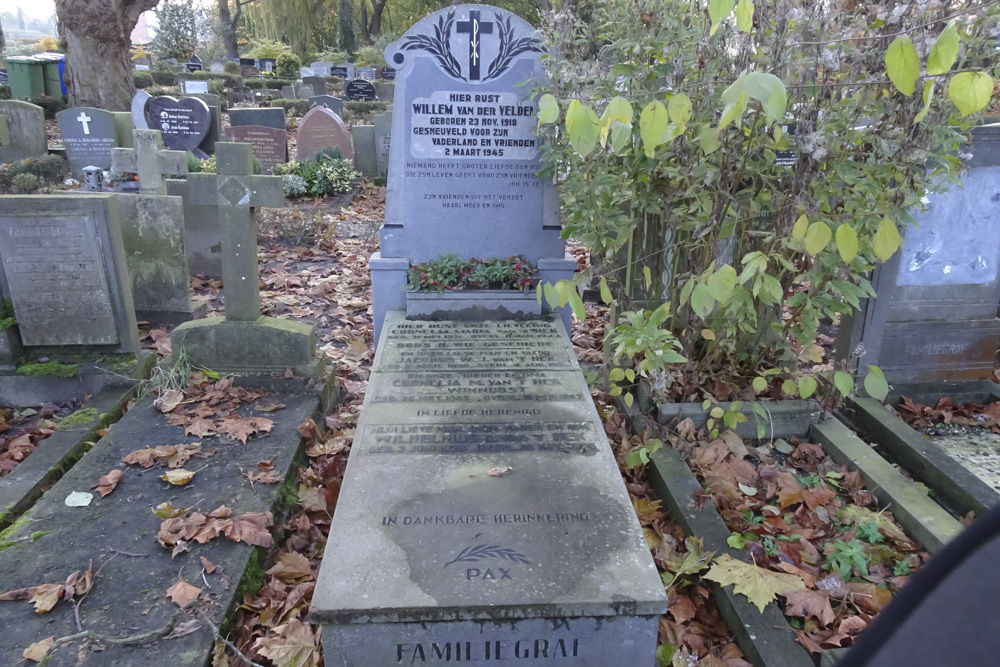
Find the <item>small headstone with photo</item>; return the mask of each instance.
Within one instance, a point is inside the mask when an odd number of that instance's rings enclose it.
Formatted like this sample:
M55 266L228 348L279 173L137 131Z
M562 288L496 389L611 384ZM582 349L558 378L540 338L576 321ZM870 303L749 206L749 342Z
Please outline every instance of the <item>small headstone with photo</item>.
M270 175L275 165L287 162L287 132L283 129L254 125L244 125L242 126L230 126L227 131L229 141L233 142L250 144L255 157L261 161L262 174Z
M211 112L206 102L194 97L188 97L178 100L168 95L151 99L146 107L151 129L157 129L161 131L164 144L171 150L190 151L203 160L209 156L200 147L212 128Z
M301 161L314 160L321 150L327 148L339 148L344 159L354 159L354 152L350 133L340 116L323 106L318 106L312 108L300 121L297 136L297 145L296 160Z
M309 98L309 104L310 108L317 106L324 106L328 108L339 116L343 117L343 101L339 98L328 95L319 95Z
M107 169L111 167L112 149L118 145L118 132L115 119L112 113L101 109L86 107L73 107L56 113L56 118L63 140L71 172L80 175L85 167L91 166Z
M346 83L345 88L345 95L349 101L374 101L377 97L374 85L369 81L362 79L354 79Z
M16 100L1 100L0 105L0 163L9 163L32 157L39 157L47 154L48 146L44 110L40 107L30 103Z
M374 81L376 77L375 74L375 68L371 67L361 67L356 69L356 78L370 81Z

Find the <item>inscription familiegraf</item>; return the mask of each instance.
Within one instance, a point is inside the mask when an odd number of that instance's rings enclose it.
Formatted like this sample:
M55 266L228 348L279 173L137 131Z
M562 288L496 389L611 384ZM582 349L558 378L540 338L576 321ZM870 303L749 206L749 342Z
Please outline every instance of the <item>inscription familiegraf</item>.
M416 454L437 455L485 454L533 452L546 452L590 456L597 452L598 435L592 422L499 422L495 423L470 423L398 424L366 425L362 438L355 439L355 447L364 455Z
M535 639L438 642L397 643L395 663L402 664L465 662L488 661L504 661L514 659L549 659L575 657L581 657L584 640L580 638L569 638L547 639Z

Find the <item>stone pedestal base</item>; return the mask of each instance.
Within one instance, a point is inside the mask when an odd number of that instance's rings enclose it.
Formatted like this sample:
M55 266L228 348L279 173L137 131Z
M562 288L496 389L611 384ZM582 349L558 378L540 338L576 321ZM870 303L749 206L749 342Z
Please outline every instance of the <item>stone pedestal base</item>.
M263 317L251 322L229 321L219 316L183 323L170 334L173 353L183 349L194 365L218 371L255 376L281 376L289 368L298 376L312 377L316 370L315 347L315 330L311 325L275 318Z

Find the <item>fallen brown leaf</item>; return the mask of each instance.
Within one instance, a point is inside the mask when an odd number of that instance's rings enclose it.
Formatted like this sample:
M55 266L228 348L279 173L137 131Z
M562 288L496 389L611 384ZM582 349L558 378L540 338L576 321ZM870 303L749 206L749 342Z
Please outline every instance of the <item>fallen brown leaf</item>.
M170 599L180 607L183 608L199 597L202 590L190 584L179 578L174 585L167 589L166 594Z
M109 472L107 475L100 477L96 484L91 487L92 489L96 489L103 498L112 493L122 478L122 471L117 469L116 469Z
M47 638L31 644L28 648L23 651L22 656L26 659L35 662L41 662L48 653L50 649L54 646L55 640L54 635Z

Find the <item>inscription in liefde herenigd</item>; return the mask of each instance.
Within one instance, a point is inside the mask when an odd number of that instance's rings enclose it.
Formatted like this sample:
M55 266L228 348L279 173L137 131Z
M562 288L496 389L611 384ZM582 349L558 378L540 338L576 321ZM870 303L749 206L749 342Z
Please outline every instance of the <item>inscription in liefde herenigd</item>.
M113 345L119 342L110 296L102 247L93 214L82 214L61 216L28 214L0 216L0 248L3 252L4 273L14 306L22 340L26 345Z
M597 451L598 436L594 424L589 421L572 422L507 421L503 422L404 424L366 424L360 437L355 442L355 450L364 455L445 455L547 453L566 455L594 455ZM428 416L438 416L445 420L451 417L476 417L487 410L472 409L468 410L432 410ZM531 411L533 416L541 415L541 409Z
M579 401L586 398L576 380L576 373L543 371L468 371L463 373L450 372L386 373L379 378L381 392L372 396L371 404L433 403L506 403L521 401L534 403L545 402Z

